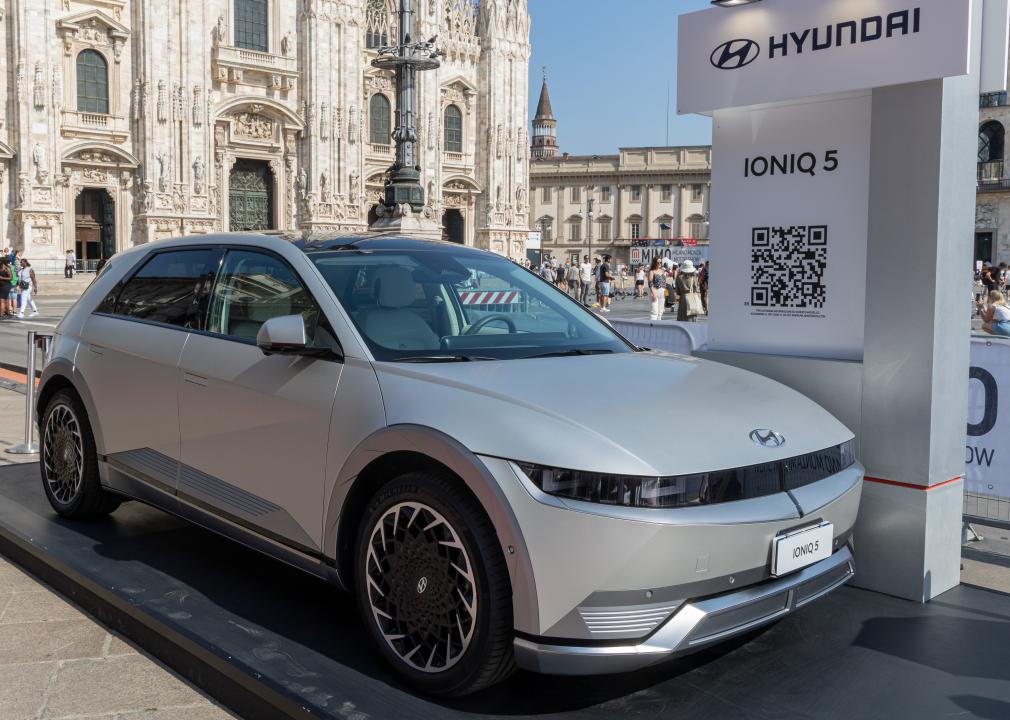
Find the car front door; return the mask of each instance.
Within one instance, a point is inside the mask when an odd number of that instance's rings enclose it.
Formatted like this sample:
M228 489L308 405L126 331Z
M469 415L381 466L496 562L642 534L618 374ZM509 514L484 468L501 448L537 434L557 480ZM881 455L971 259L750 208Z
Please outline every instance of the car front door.
M254 344L258 330L269 318L301 314L312 346L337 347L332 331L306 287L287 262L271 252L250 248L227 249L209 302L207 332L192 335L181 356L182 380L179 393L182 459L177 492L184 512L194 515L203 509L296 550L314 555L321 551L322 515L327 448L334 400L343 369L340 359L264 353Z
M146 498L151 485L161 494L160 501L175 491L177 464L181 454L178 407L179 361L190 332L201 328L206 307L205 302L220 259L219 249L204 247L155 252L111 291L85 323L76 364L90 391L102 432L104 454L109 464L143 481L136 486L130 478L111 476L111 484L131 483L119 489Z

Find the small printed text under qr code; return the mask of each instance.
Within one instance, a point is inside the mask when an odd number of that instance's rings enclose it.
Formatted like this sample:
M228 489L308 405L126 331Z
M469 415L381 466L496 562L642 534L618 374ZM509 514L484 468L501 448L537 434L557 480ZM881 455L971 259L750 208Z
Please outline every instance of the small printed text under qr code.
M763 308L823 309L826 301L826 286L824 280L827 263L827 226L810 226L759 227L752 230L751 287L751 308Z

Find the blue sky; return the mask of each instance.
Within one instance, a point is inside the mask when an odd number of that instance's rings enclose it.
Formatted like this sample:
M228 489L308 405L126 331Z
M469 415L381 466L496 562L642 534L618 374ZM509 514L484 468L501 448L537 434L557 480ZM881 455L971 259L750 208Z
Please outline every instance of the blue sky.
M532 50L529 79L531 119L538 99L542 80L542 66L546 66L552 106L557 119L560 151L575 154L612 154L620 147L663 145L666 141L667 80L670 84L671 102L669 141L671 145L708 144L711 140L711 124L709 118L676 115L676 26L678 14L710 7L710 0L529 0Z

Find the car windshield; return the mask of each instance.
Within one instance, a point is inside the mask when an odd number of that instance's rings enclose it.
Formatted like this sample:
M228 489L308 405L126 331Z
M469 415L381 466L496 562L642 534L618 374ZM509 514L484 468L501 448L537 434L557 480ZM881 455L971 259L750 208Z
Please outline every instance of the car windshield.
M362 335L377 360L407 362L453 362L630 352L634 349L591 312L553 286L509 260L477 251L345 249L308 254Z

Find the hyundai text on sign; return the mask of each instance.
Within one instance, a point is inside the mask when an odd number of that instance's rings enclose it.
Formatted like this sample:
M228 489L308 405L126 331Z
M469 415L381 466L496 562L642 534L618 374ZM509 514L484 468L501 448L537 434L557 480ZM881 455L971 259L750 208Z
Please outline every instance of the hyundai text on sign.
M968 73L971 18L971 0L769 0L753 6L732 9L714 8L679 17L678 113L694 113L962 75Z

